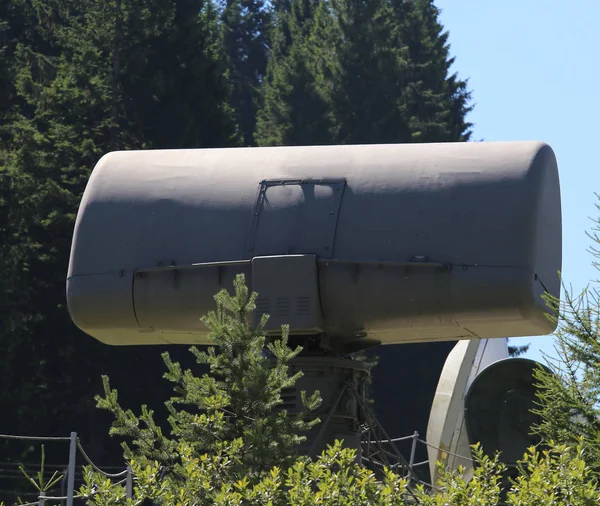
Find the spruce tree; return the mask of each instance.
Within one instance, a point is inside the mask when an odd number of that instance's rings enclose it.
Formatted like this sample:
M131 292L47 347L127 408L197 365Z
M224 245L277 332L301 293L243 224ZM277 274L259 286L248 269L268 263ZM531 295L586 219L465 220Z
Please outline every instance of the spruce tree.
M263 0L227 0L226 4L221 15L221 26L223 49L226 60L228 76L232 85L231 104L235 114L235 118L240 128L244 145L254 145L254 132L256 120L256 112L258 104L258 89L264 77L266 71L268 55L268 38L270 26L270 13Z
M393 10L398 28L399 37L408 50L410 66L408 70L409 78L403 91L403 101L410 131L410 142L453 142L470 140L471 124L465 119L471 109L470 102L471 97L467 87L467 82L460 79L456 73L450 73L454 59L449 54L448 34L439 22L439 10L434 4L434 0L393 0Z
M328 92L329 87L328 78L330 54L331 48L327 49L329 38L329 30L332 22L327 3L314 0L292 0L289 10L281 9L275 11L271 57L262 89L261 106L257 116L256 143L261 146L331 144L334 140L333 124L329 113Z
M10 106L3 116L0 179L0 249L1 257L0 336L4 381L0 386L1 411L11 413L0 422L3 433L37 433L64 435L64 427L76 427L89 446L99 435L95 425L102 422L88 405L101 373L110 372L122 383L131 382L131 364L139 360L138 372L150 375L161 350L115 350L102 345L75 329L66 310L64 290L73 225L78 203L92 168L104 153L114 149L165 147L210 147L237 144L236 131L229 104L229 91L223 70L216 12L211 2L162 0L113 0L101 3L88 0L52 0L34 3L16 0L7 20L15 26L5 44L1 71L10 72ZM12 450L4 452L5 460L12 460L24 447L11 442ZM57 456L49 453L49 459L57 461Z
M2 382L0 398L3 410L14 414L10 417L3 417L2 426L12 432L27 431L33 420L40 421L54 416L58 398L72 379L67 376L55 360L63 358L68 369L70 343L62 341L63 333L69 330L66 318L58 316L65 311L61 306L64 289L65 255L68 250L72 213L78 199L72 191L81 182L78 163L92 162L80 155L93 150L83 132L96 118L89 111L107 106L109 102L102 102L102 83L87 79L86 71L95 63L88 44L79 45L76 53L67 55L63 30L67 22L68 7L77 12L77 6L54 1L38 5L22 2L14 3L24 22L22 33L14 33L15 38L8 47L13 81L13 97L9 123L3 126L3 179L9 192L4 233L7 240L2 242L3 280L12 284L0 311L6 317L0 338L2 348L11 351L1 357L8 362L3 370L12 371L11 381ZM86 66L81 54L93 59ZM92 125L102 132L102 123ZM88 125L82 125L84 117L89 118Z
M408 137L408 128L405 110L406 106L402 101L403 92L408 85L407 78L408 66L406 44L399 35L399 28L388 0L375 0L367 2L360 0L331 0L336 21L335 26L336 32L334 42L337 57L333 87L333 112L338 132L336 141L345 144L405 142Z
M430 0L326 0L319 2L298 0L291 2L290 9L280 5L274 20L275 28L272 44L272 58L262 90L263 103L257 119L257 139L261 145L341 143L345 144L407 142L464 141L470 138L470 125L466 119L470 106L470 96L466 82L449 72L453 61L449 54L447 36L438 20L438 10Z
M137 145L144 148L195 148L239 145L240 137L230 105L231 86L225 74L226 67L218 23L218 12L212 1L199 0L121 0L123 15L121 43L121 60L120 87L125 118L124 129L136 136Z
M288 364L301 350L300 346L292 350L288 345L288 328L283 327L281 337L270 341L264 336L263 328L269 318L265 315L254 329L250 323L257 295L249 292L242 275L237 275L234 284L234 295L223 290L215 296L217 309L201 319L211 331L209 335L216 345L203 352L192 346L191 350L199 364L208 365L210 372L198 377L190 369L185 370L166 353L162 356L168 369L164 376L174 385L176 395L166 402L169 413L170 433L165 433L155 421L152 411L143 406L139 418L130 410L124 410L119 404L116 390L110 388L108 378L104 377L105 395L97 397L99 407L111 412L115 419L110 434L131 438L134 448L124 442L125 458L146 462L157 461L177 475L183 473L180 449L182 444L188 448L193 458L218 454L232 444L236 449L236 466L228 472L238 479L247 478L252 484L265 477L272 466L289 466L298 456L294 450L304 439L303 434L320 421L307 415L321 403L317 392L301 392L305 408L292 416L280 408L282 391L293 386L302 373L290 375Z

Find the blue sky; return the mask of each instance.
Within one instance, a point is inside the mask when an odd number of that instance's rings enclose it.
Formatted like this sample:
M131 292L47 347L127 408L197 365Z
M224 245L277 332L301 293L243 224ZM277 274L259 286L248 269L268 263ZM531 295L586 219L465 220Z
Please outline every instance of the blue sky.
M569 4L556 0L506 0L502 2L475 0L437 0L436 4L441 10L441 22L449 32L452 55L456 57L455 69L461 77L469 79L475 108L470 117L474 125L474 139L490 141L511 140L542 140L552 145L558 160L561 184L563 223L563 279L579 290L599 274L591 265L592 257L587 251L591 244L586 234L591 225L590 218L598 217L595 192L600 193L600 172L596 158L600 139L600 108L598 52L600 48L600 0L577 0ZM540 360L541 351L552 352L552 336L512 340L517 344L531 342L531 350L526 356Z

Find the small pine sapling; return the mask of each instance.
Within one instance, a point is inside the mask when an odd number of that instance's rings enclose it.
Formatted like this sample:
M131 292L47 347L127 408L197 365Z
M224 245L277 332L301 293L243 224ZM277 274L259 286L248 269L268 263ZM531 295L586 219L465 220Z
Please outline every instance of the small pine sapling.
M265 314L255 328L250 323L257 295L249 292L243 275L238 275L234 282L234 295L223 289L215 297L217 308L201 319L210 331L209 336L215 344L203 352L193 346L191 350L199 364L208 365L209 372L199 377L190 370L185 370L166 353L162 355L168 371L163 376L173 384L175 395L165 403L168 410L168 432L155 422L153 412L143 405L139 416L119 406L117 390L111 389L108 377L103 377L105 395L96 397L98 407L113 413L114 421L109 434L128 438L133 446L123 442L125 458L159 463L174 476L186 474L181 472L181 452L182 444L192 452L192 456L219 455L236 445L236 458L227 469L228 477L248 478L252 482L258 480L274 466L287 466L298 457L296 449L305 439L304 434L320 421L310 413L320 405L319 393L302 394L304 408L292 415L278 408L282 403L281 390L292 387L302 373L290 374L288 363L300 353L301 347L291 349L288 345L289 327L282 327L281 336L275 339L265 337L264 327L269 317Z

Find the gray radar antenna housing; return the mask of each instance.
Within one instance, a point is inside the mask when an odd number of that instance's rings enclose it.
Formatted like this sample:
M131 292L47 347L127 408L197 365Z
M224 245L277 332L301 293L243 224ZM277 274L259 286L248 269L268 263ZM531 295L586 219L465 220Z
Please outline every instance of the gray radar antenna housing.
M292 336L317 336L323 347L345 353L376 343L387 344L542 335L555 330L542 297L543 292L559 297L562 241L559 180L555 155L549 146L541 141L165 150L112 152L103 157L92 172L77 215L67 280L68 307L75 325L98 340L113 345L209 343L206 329L198 318L214 307L213 295L224 287L230 288L235 275L243 272L251 288L259 293L257 314L270 313L269 333L277 334L281 324L290 324Z

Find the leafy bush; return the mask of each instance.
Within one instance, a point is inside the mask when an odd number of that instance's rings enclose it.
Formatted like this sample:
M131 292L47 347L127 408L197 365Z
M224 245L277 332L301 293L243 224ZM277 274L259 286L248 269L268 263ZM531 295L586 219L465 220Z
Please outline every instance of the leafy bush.
M88 469L85 485L80 492L88 497L88 504L99 506L116 505L132 506L148 503L178 506L192 505L239 506L307 506L311 505L334 506L396 506L412 504L427 506L475 506L504 504L508 506L534 505L538 506L588 506L600 504L600 491L583 459L581 446L573 448L558 444L541 453L533 447L526 453L520 465L519 474L507 491L502 490L502 474L505 468L496 460L485 456L478 447L473 448L477 465L472 479L466 481L461 469L453 471L443 470L438 484L432 490L425 486L409 487L409 481L390 471L386 471L382 480L377 480L373 472L355 462L355 450L346 448L338 440L314 461L299 460L286 469L274 467L259 480L254 482L246 477L238 479L233 471L240 463L242 441L238 440L214 454L194 458L192 447L182 442L178 449L181 460L180 475L176 478L169 474L160 480L162 468L158 462L142 463L134 460L131 464L136 480L133 498L127 498L124 485L115 485Z

